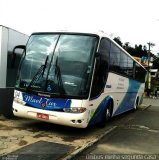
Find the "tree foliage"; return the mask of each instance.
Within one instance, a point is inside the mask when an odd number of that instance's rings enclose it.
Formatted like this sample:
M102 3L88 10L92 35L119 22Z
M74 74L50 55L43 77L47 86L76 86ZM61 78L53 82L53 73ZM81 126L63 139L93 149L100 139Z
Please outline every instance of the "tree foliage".
M115 43L116 41L122 48L123 44L121 41L120 37L115 37L114 39Z
M123 44L120 38L121 37L115 37L114 40L117 43L122 47L131 55L136 57L140 57L140 58L144 56L144 57L148 57L148 51L146 45L142 46L144 45L139 44L138 46L136 43L134 47L130 46L130 44L131 43L127 42ZM150 52L150 57L153 57L154 59L154 61L152 61L153 65L152 68L157 69L159 70L159 54L158 52L157 56L151 53Z
M127 42L123 44L120 37L116 37L115 36L114 41L117 43L127 51L130 55L138 57L143 57L143 56L147 57L148 55L148 53L146 45L142 46L144 45L138 44L140 45L135 44L135 47L130 46L130 44L131 43ZM151 52L151 56L155 56L152 54Z

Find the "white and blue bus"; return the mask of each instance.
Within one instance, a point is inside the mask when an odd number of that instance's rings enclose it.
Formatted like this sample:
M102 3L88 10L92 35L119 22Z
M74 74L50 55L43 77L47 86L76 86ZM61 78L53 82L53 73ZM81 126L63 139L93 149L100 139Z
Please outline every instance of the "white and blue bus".
M14 93L13 112L15 116L29 118L53 123L63 125L80 128L85 128L94 124L99 123L102 127L112 117L136 108L142 101L144 90L144 86L146 71L142 65L141 65L121 47L111 39L104 33L97 34L93 33L82 33L60 32L55 32L51 33L33 33L30 38L26 46L25 53L20 65Z

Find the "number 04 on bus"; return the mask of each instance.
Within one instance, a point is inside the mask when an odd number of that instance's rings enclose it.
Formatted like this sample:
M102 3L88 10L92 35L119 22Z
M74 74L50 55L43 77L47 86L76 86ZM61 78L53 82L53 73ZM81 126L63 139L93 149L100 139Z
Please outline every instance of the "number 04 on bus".
M103 33L83 33L61 32L56 32L46 33L32 33L24 50L24 54L20 64L14 93L13 112L15 116L36 119L57 124L80 128L85 128L94 124L99 124L103 127L110 118L127 111L137 108L142 101L144 90L144 85L146 73L146 70L122 48L105 34Z

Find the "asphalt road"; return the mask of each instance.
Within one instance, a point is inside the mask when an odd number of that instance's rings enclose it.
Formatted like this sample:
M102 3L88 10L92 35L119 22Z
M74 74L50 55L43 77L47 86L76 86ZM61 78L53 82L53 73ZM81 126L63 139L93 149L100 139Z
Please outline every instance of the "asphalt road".
M139 109L132 114L131 113L127 113L126 117L121 117L123 118L117 117L112 120L116 122L116 128L104 136L96 143L90 147L89 147L73 159L124 159L128 160L133 159L159 159L159 99L144 99L143 105L139 107ZM118 120L119 118L119 122L118 124Z

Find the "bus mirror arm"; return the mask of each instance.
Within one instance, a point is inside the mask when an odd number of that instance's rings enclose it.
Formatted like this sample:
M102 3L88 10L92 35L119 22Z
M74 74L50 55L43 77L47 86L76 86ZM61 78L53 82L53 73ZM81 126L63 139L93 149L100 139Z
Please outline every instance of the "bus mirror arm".
M14 66L16 58L16 51L15 53L16 49L23 49L25 54L26 46L24 45L17 45L19 46L15 46L12 52L11 66L11 68L14 68Z

